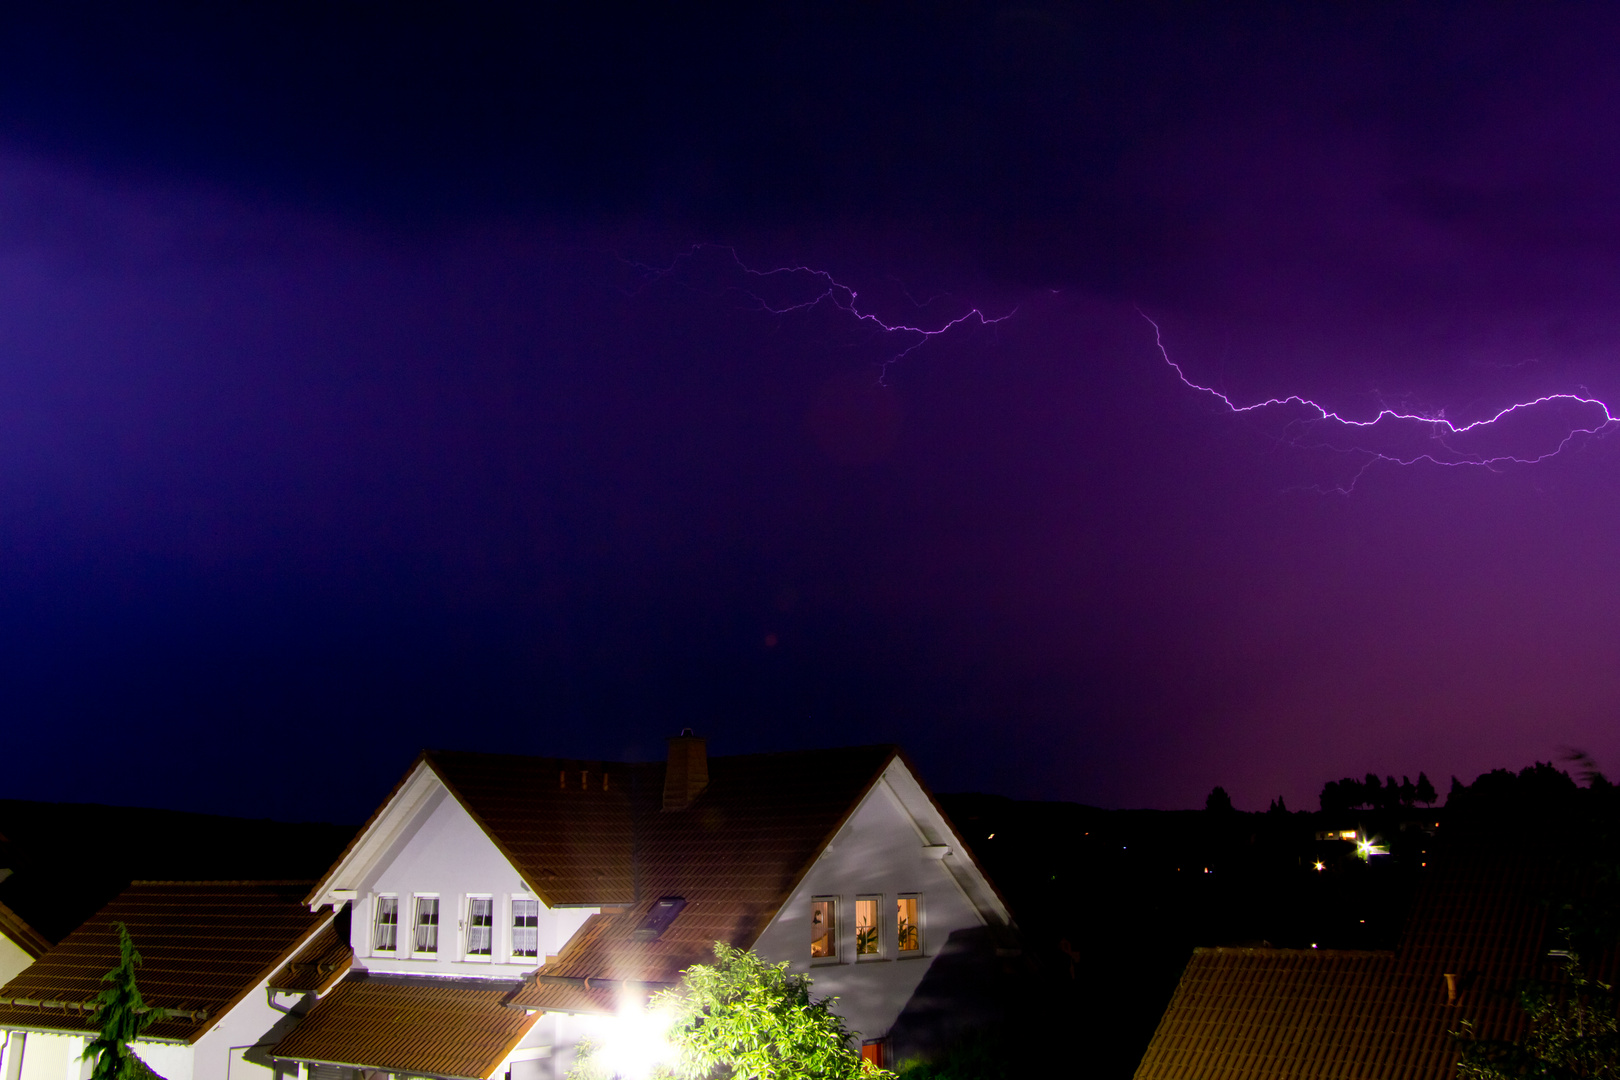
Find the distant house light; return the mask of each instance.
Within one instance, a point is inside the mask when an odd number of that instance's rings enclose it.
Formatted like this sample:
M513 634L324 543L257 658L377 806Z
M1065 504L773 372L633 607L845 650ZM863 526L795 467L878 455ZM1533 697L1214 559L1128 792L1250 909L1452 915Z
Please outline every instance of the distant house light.
M688 903L684 898L677 896L665 896L657 900L631 935L634 940L649 941L658 939Z

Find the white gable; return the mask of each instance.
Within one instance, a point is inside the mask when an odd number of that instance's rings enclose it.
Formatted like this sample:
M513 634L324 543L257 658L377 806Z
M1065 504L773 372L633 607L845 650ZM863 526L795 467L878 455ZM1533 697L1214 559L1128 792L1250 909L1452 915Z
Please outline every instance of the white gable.
M952 932L1011 921L1008 912L984 876L967 856L961 841L903 762L896 758L853 813L754 946L769 961L791 960L792 970L812 976L815 996L838 995L838 1010L853 1029L870 1038L884 1035L911 997ZM821 898L835 902L836 956L818 959L810 957L812 903ZM855 912L860 899L876 903L880 944L876 956L856 956ZM921 924L921 947L914 953L897 949L897 903L903 896L916 898Z
M353 903L351 939L358 965L371 970L405 973L513 978L537 967L561 946L597 908L554 910L538 903L537 956L516 954L513 927L514 901L537 901L520 874L430 767L421 762L345 857L322 881L316 904ZM489 900L493 922L489 956L469 955L468 913L472 899ZM431 954L416 949L412 931L419 900L438 901L437 947ZM394 900L398 921L393 952L377 950L374 932L379 897Z

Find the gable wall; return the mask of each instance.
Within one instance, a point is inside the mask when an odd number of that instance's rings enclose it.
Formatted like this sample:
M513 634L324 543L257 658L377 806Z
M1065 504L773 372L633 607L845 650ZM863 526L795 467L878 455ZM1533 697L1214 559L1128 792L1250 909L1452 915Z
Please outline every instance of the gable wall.
M511 957L511 900L532 898L516 870L466 811L441 785L361 882L352 922L352 939L358 963L368 969L385 972L514 978L540 965L547 953L554 953L595 909L550 909L540 904L539 957ZM494 942L491 960L466 958L465 922L469 894L494 898ZM437 895L440 901L439 950L435 957L411 955L414 897L424 894ZM376 897L389 894L399 897L398 951L393 955L375 953L372 947Z
M792 961L791 971L810 974L815 998L838 994L837 1010L851 1028L869 1039L885 1035L953 931L981 927L985 921L941 861L924 852L926 842L885 779L873 788L757 942L756 951L771 962ZM809 958L811 900L828 895L838 900L838 957L831 962ZM895 948L895 901L903 893L918 893L921 899L922 955L899 958ZM855 959L855 899L867 895L878 895L883 948L878 958Z
M0 931L0 985L4 985L32 963L34 958L9 937Z

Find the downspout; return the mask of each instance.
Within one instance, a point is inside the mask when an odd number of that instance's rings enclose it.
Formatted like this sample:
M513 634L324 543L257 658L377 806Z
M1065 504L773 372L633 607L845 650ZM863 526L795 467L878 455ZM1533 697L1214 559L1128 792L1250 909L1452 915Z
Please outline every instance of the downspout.
M26 1045L26 1036L24 1032L7 1030L3 1048L0 1052L3 1056L4 1064L4 1080L20 1080L21 1068Z

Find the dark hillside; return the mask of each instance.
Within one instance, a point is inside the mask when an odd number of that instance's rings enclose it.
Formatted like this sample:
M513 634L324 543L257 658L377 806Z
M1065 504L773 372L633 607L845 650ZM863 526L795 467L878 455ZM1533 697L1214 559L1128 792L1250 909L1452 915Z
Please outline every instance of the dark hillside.
M93 804L0 800L0 899L49 941L58 942L134 880L314 879L326 870L355 832L355 827L320 823L294 823Z

